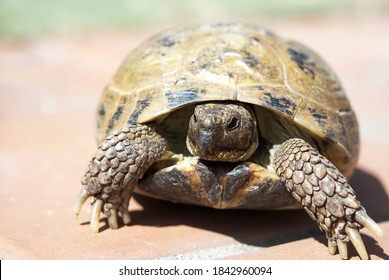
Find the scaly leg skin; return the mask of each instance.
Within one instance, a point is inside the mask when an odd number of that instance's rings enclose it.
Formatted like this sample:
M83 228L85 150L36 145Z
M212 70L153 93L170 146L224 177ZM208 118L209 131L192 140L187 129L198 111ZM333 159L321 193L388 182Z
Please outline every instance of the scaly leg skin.
M156 132L152 126L133 124L125 126L120 132L110 136L99 146L95 155L90 162L86 172L81 181L83 186L81 191L74 204L74 213L76 218L88 197L92 197L91 227L93 232L98 232L99 221L101 212L108 216L108 223L111 229L118 228L118 214L122 217L124 224L129 224L131 220L128 208L130 198L137 183L144 173L157 159L161 158L166 149L166 140Z
M368 259L369 256L359 233L360 228L366 227L378 236L382 236L382 231L379 227L367 214L365 210L356 198L354 191L348 183L347 180L333 164L316 150L308 143L303 140L295 138L284 142L275 153L272 160L277 173L295 199L300 202L311 218L315 220L321 230L324 231L328 239L328 249L330 254L335 255L337 247L342 259L348 259L347 242L351 240L361 259Z

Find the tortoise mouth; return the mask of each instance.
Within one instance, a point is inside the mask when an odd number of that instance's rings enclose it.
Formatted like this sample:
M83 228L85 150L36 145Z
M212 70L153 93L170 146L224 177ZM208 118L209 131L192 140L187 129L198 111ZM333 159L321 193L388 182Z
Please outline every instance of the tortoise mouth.
M213 149L211 145L206 146L200 150L191 140L187 139L187 145L188 149L192 155L197 155L200 159L213 162L218 162L223 163L230 162L241 162L246 160L252 155L247 153L248 149L233 149L218 147L217 149Z

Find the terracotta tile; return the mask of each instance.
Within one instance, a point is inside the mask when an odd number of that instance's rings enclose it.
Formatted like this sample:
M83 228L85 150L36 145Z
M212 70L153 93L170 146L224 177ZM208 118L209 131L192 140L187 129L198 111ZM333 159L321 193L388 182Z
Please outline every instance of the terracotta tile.
M73 220L72 204L80 188L80 178L94 149L94 114L99 94L128 51L157 29L132 32L46 38L23 42L0 42L0 249L0 259L145 259L168 258L186 259L190 258L289 259L339 259L328 254L323 236L304 211L280 211L276 212L216 210L177 204L137 197L130 204L134 223L114 231L106 228L106 219L102 218L100 234L91 234L88 223L90 208L85 206L78 220ZM358 169L351 183L363 204L373 218L379 221L384 231L384 237L378 238L363 230L363 237L373 259L389 259L389 199L389 167L388 163L389 147L388 95L389 39L382 35L389 25L388 19L379 18L364 20L350 18L346 20L317 19L307 24L305 20L267 22L276 32L304 42L319 52L336 69L346 89L360 121L362 144ZM356 259L356 252L350 249L350 256Z

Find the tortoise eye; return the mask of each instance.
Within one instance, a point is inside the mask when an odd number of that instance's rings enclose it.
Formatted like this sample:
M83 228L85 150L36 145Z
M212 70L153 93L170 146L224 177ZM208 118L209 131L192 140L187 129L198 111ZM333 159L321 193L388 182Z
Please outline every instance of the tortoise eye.
M193 122L196 123L197 123L197 119L196 114L193 114Z
M229 122L227 126L227 129L230 131L232 131L238 128L240 123L239 119L238 119L234 117L235 118L232 118Z

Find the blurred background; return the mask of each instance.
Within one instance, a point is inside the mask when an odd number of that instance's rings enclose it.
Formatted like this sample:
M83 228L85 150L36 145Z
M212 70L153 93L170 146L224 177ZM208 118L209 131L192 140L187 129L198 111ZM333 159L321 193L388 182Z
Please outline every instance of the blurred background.
M42 35L61 33L68 33L118 29L122 29L135 26L157 26L211 20L215 21L227 19L242 20L240 19L257 21L266 18L290 18L294 19L304 17L312 18L326 16L341 17L358 16L363 17L368 16L385 15L389 14L389 0L283 0L273 1L251 0L197 0L193 1L167 0L162 1L156 0L85 0L81 1L75 0L0 0L0 36L4 38L27 38Z
M81 187L80 179L91 156L95 150L95 111L102 91L126 55L148 37L169 27L206 21L241 20L262 24L282 36L300 41L320 54L338 74L359 120L361 136L361 153L357 171L351 183L370 216L382 224L384 231L389 231L389 206L388 202L389 182L389 111L389 0L190 0L0 0L0 213L8 213L0 216L0 259L19 258L67 259L126 258L152 259L201 251L195 256L204 257L203 252L222 252L217 247L236 248L226 253L211 255L219 258L232 256L247 249L256 252L252 258L306 258L310 259L339 258L328 255L326 246L309 237L313 235L322 237L315 225L303 211L285 214L280 212L237 212L232 213L173 205L161 202L147 211L136 201L131 202L130 210L134 213L134 225L116 231L104 230L98 235L89 235L89 206L85 206L78 221L74 221L71 206ZM376 259L389 258L389 233L379 240L364 236L368 249ZM258 250L261 246L270 247L276 244L282 244L266 250ZM179 245L172 236L181 236Z

